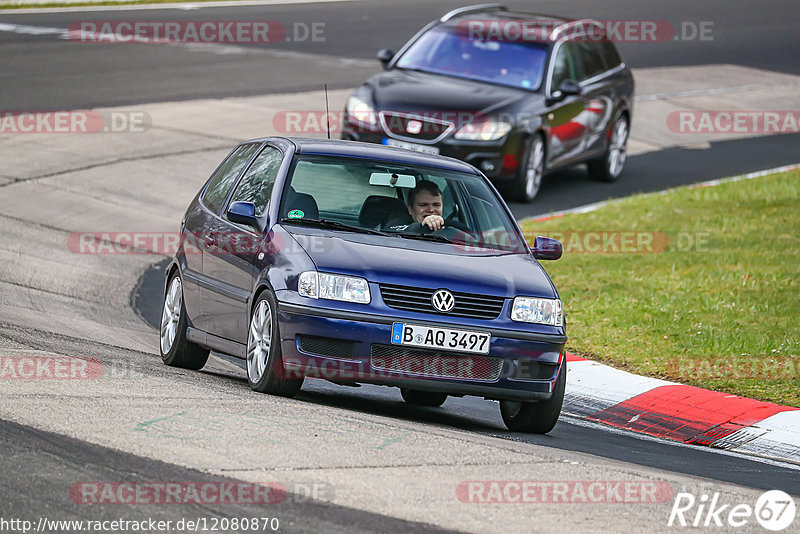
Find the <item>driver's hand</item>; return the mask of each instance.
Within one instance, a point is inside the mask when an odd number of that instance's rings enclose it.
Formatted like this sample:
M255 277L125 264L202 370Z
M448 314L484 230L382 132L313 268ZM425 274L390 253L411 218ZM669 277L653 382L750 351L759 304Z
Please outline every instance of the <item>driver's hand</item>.
M444 217L437 215L429 215L424 218L421 223L429 228L434 231L444 228L445 224Z

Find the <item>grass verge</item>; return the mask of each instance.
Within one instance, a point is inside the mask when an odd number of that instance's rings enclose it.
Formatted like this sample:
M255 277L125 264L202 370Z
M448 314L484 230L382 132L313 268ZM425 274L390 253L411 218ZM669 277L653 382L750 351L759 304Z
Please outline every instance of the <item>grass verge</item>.
M522 226L531 243L534 235L549 235L562 239L565 251L561 261L543 263L560 292L568 322L569 351L633 372L786 405L800 406L800 170L702 188L680 188L661 194L631 197L586 214L573 214L538 222L525 222Z

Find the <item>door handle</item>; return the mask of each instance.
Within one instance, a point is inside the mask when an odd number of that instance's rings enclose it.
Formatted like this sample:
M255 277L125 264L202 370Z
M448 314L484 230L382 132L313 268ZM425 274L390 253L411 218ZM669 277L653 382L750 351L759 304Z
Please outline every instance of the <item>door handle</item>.
M210 249L214 246L215 242L215 237L211 234L206 234L203 238L203 242L204 246L206 249Z

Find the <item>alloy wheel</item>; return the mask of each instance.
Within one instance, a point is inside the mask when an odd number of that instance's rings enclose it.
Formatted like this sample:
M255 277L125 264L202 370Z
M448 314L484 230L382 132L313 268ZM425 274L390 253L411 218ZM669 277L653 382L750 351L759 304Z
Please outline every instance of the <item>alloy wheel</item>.
M182 302L182 287L180 278L176 276L172 281L167 292L162 313L160 336L161 350L162 354L167 354L171 349L176 336L181 314Z

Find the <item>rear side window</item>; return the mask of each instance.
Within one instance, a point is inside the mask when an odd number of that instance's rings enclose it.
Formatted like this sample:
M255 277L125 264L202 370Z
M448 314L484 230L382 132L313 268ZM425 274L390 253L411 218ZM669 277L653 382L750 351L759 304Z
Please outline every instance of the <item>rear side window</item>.
M612 69L620 65L622 62L621 58L614 44L609 41L601 41L596 44L599 46L601 52L607 69Z
M255 214L260 217L265 211L283 159L283 153L279 150L268 145L254 161L236 188L230 202L244 201L251 202L255 205Z
M218 212L224 201L231 186L245 165L261 145L257 143L240 145L226 160L212 177L209 182L202 198L205 205L213 212Z
M583 68L583 75L579 81L582 81L596 76L605 72L606 68L598 44L594 42L584 42L576 43Z

